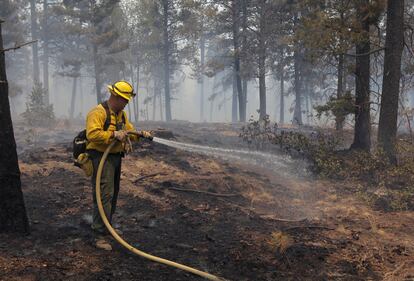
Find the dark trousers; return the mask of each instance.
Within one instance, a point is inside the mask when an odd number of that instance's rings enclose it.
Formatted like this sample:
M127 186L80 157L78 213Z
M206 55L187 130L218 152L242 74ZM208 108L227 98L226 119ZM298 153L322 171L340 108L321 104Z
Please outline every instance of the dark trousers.
M101 198L103 207L107 218L111 222L113 214L115 213L118 195L119 193L120 185L121 163L122 156L119 152L118 154L109 154L103 168L101 179ZM97 204L96 195L96 177L99 163L103 155L103 153L96 151L87 151L91 157L93 165L92 185L93 187L93 216L92 229L97 232L102 234L107 233L106 228L100 216Z

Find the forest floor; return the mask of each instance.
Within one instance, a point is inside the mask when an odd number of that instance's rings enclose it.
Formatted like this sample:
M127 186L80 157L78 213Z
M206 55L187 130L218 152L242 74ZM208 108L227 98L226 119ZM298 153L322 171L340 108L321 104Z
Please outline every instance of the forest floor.
M291 174L260 166L181 150L155 143L143 142L123 162L121 191L114 222L119 224L126 240L143 251L201 269L234 281L285 280L414 280L414 212L387 212L375 211L355 195L352 182L337 182L306 177L295 172ZM108 252L95 248L90 227L92 200L90 179L86 178L81 170L72 164L70 142L76 130L56 130L52 132L30 132L38 143L34 146L25 129L16 127L24 196L31 225L31 234L23 237L0 235L0 280L22 280L26 281L61 280L203 280L190 274L145 260L130 253L114 243L114 251ZM178 123L169 124L143 123L142 128L154 129L161 127L171 130L178 141L229 148L243 147L238 138L238 128L230 125Z

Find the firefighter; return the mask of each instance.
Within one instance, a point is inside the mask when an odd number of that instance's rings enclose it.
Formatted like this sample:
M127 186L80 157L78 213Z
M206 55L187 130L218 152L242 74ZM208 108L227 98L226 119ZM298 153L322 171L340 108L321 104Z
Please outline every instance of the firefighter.
M109 99L95 107L88 113L86 121L86 131L87 143L86 150L91 160L93 168L92 178L93 192L93 214L92 229L95 235L95 244L98 248L110 251L112 247L107 238L107 230L99 214L95 193L96 177L98 166L104 151L115 140L119 141L111 150L103 169L101 180L101 186L102 202L105 213L110 222L115 211L120 185L121 166L122 158L130 146L130 142L138 140L138 136L129 136L127 131L135 131L134 126L129 122L124 108L135 95L133 88L127 81L119 81L107 87L110 93ZM151 137L151 133L147 131L140 131L144 137Z

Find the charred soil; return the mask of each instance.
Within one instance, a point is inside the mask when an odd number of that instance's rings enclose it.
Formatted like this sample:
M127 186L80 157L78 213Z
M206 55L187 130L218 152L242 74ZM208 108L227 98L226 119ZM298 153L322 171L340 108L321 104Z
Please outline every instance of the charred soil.
M414 212L382 212L373 210L352 193L352 183L342 183L286 176L258 167L179 150L155 143L142 142L123 162L121 191L114 223L119 225L126 240L141 250L234 280L414 280ZM79 168L73 166L69 144L65 141L52 142L24 149L20 154L20 165L26 205L31 223L31 234L27 236L0 235L0 280L187 280L202 280L198 277L165 266L153 263L133 255L113 242L114 251L107 252L95 248L89 224L92 210L92 189L90 181ZM169 125L178 140L216 146L234 146L237 142L237 129L230 126L217 127L193 127L180 130L178 125ZM154 128L161 124L148 124Z

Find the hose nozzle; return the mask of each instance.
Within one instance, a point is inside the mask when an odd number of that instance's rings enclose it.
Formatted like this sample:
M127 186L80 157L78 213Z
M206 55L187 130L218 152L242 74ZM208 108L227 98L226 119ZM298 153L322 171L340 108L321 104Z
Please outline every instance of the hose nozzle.
M145 131L141 131L139 132L141 135L141 137L151 141L153 141L153 137L154 138L151 133L149 133Z
M153 141L153 136L149 134L149 136L147 133L143 133L143 131L130 131L132 132L128 132L128 134L135 135L139 137L144 138L148 140Z

